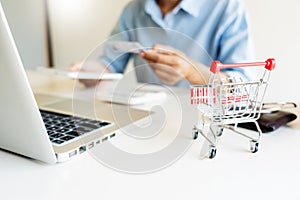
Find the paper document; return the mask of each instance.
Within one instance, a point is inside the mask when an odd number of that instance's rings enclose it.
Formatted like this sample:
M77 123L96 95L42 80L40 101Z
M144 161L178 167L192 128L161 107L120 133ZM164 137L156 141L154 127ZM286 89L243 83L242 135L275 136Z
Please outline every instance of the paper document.
M161 91L138 91L131 93L124 91L117 91L113 92L107 91L100 91L95 95L98 100L111 102L120 104L133 105L138 105L148 103L150 103L158 100L163 101L167 96L165 92Z
M66 70L53 68L42 67L38 67L37 70L42 72L49 73L51 74L64 76L69 78L78 79L100 80L117 80L122 78L123 76L123 74L117 73L104 73L86 72L74 72Z

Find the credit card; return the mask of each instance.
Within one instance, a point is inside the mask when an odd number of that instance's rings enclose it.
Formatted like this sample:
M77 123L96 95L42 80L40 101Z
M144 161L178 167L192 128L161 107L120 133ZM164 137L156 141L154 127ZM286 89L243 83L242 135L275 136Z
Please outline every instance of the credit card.
M121 53L133 53L137 54L142 51L147 49L138 42L126 41L110 41L108 42L107 43L108 47L112 49L113 51Z

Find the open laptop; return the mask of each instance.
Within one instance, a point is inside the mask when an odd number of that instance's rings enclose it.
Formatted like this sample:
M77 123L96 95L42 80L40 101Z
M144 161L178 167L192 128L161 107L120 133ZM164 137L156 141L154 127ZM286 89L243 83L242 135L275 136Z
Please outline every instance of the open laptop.
M102 119L95 119L92 114L88 116L73 116L73 109L74 101L67 99L44 95L39 95L35 97L32 91L7 21L2 7L0 2L0 82L0 92L1 96L0 109L0 148L22 155L49 163L63 162L80 154L91 148L108 140L118 134L120 127L124 127L140 120L148 116L150 112L134 109L119 105L114 105L114 110L118 109L118 121L115 121L115 113L113 113L111 104L97 103L92 105L94 109L98 112L96 116ZM90 103L82 101L76 101L76 107L83 109L91 106ZM124 112L124 118L122 115L122 109ZM130 112L130 117L127 116Z

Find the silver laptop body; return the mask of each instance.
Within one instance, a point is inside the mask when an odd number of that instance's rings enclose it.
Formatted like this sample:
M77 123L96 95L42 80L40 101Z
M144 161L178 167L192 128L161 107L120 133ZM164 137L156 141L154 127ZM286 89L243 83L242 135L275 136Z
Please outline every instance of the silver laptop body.
M96 110L100 112L96 115L101 117L101 121L110 122L107 126L98 128L93 130L62 144L58 144L51 142L50 138L47 131L42 117L40 111L42 109L47 112L67 114L71 118L73 113L72 106L72 100L68 99L56 98L61 99L52 104L46 103L48 98L53 100L54 96L40 95L34 96L28 80L11 32L2 7L0 2L0 82L1 80L0 89L1 98L0 109L0 148L51 164L65 161L115 136L120 128L142 119L149 115L149 112L145 111L128 108L124 108L120 105L116 105L115 109L124 110L126 113L120 122L114 122L114 115L110 104L101 103L94 105ZM79 101L75 104L84 108L88 102ZM79 116L84 117L93 120L92 116ZM128 120L128 110L131 113Z

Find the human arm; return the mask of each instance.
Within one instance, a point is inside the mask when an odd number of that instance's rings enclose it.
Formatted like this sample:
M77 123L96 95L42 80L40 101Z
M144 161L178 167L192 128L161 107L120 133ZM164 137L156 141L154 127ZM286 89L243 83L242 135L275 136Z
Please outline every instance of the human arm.
M85 62L80 62L72 64L71 65L70 70L74 72L92 72L100 76L104 73L108 73L111 72L107 67L107 66L102 63L95 61L91 61L87 62L87 61ZM91 87L96 85L102 80L93 80L83 79L79 79L80 82L87 87Z
M209 67L201 63L195 61L189 58L182 52L169 46L167 46L158 44L153 46L153 48L147 51L140 52L140 56L145 59L153 70L156 75L160 78L160 80L170 85L173 85L179 81L185 79L191 83L189 84L206 84L210 73L209 71ZM221 73L221 77L226 77L226 73Z
M218 51L217 60L219 60L223 63L231 63L250 62L254 62L254 47L251 33L251 29L248 14L244 5L240 2L236 1L231 1L227 6L223 14L221 19L220 24L222 24L219 28L216 35L217 35L216 40L218 40ZM236 69L229 69L224 71L230 76L240 76L246 79L251 80L254 74L252 68L238 68Z

